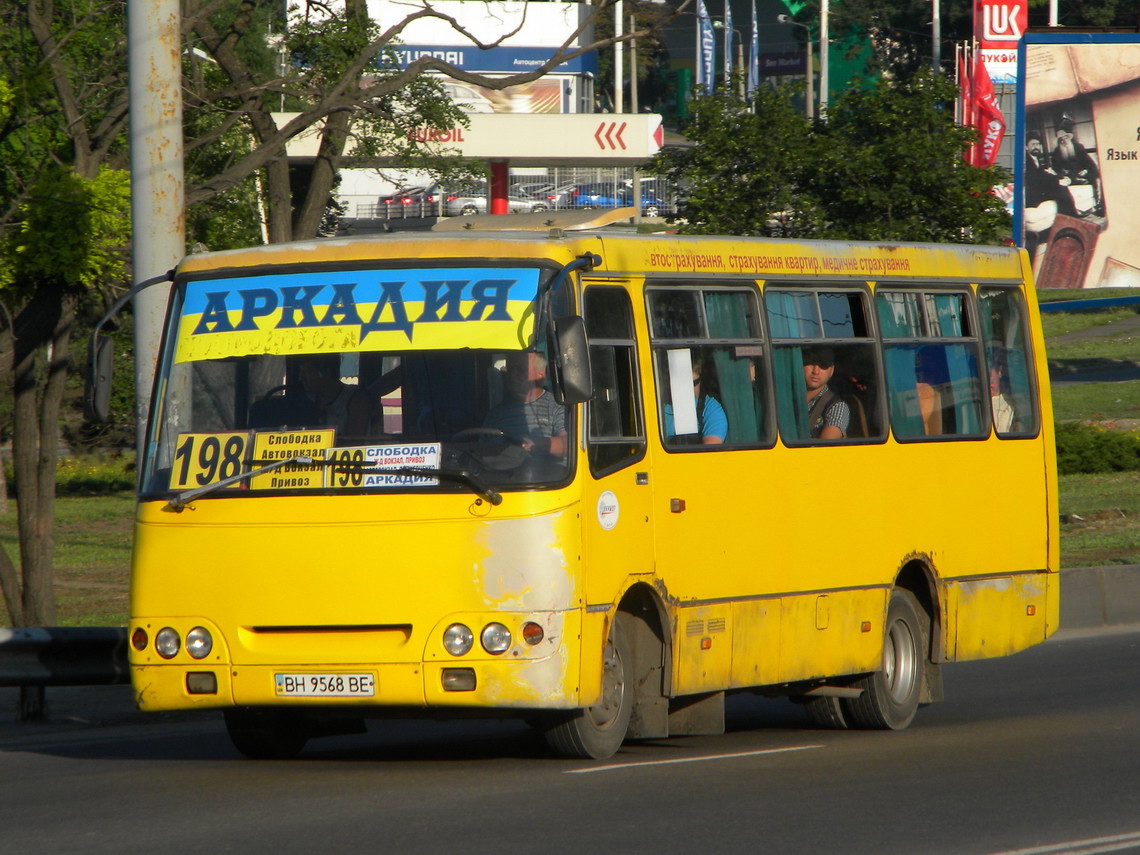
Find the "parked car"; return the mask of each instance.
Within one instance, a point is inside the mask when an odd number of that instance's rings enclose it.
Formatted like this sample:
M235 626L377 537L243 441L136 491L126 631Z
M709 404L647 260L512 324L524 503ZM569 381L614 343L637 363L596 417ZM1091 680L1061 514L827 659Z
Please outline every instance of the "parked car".
M442 213L446 216L464 216L488 213L488 199L486 183L480 182L463 188L456 192L445 194ZM547 210L549 205L545 198L520 195L508 195L508 210L514 213L527 213Z
M570 204L565 207L586 208L612 208L632 206L634 204L632 188L622 185L602 183L580 185L569 193ZM661 215L661 204L657 198L643 187L641 195L641 212L643 216L656 217Z
M521 182L510 185L508 189L509 194L513 196L534 198L546 200L547 196L555 190L555 185L548 182Z
M544 193L550 207L560 209L576 207L574 203L574 196L581 185L577 183L571 183L553 187Z
M378 217L392 219L397 218L430 217L439 215L439 186L435 183L427 185L415 185L401 188L392 194L378 197Z
M675 214L677 205L677 192L670 182L655 176L639 178L643 198L648 197L655 199L659 209L660 216ZM632 181L624 181L625 187L632 187Z

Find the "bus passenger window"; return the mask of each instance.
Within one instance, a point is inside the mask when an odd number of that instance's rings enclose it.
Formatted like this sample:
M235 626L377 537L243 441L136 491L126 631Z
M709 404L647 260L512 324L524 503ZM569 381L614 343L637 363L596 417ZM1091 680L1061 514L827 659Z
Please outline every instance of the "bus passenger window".
M722 446L757 446L770 436L764 404L766 397L756 292L745 289L651 288L647 294L654 352L659 419L663 445L669 450L711 449Z
M989 393L994 429L999 436L1036 436L1039 421L1036 394L1026 333L1027 318L1022 296L1015 288L979 288L979 309L989 382Z
M772 287L765 294L766 308L775 343L773 365L775 370L778 419L782 438L789 444L828 442L852 439L874 439L884 435L877 390L881 388L879 364L866 309L866 294L863 290L821 291Z

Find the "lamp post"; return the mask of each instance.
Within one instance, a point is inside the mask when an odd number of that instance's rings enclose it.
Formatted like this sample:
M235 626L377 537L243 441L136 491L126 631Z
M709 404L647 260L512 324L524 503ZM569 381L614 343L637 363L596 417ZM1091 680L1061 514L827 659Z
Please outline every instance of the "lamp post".
M615 51L614 66L614 112L620 114L624 112L623 95L624 84L623 79L623 51L624 43L620 40L623 35L624 14L623 7L623 0L616 0L614 11L614 32L615 40L614 47Z
M807 25L795 21L785 14L777 15L777 23L795 26L804 29L805 33L806 58L805 77L805 115L809 120L814 117L813 104L814 99L813 84L813 59L810 29Z
M735 70L739 73L744 68L743 47L743 36L737 28L733 27L729 30L736 35L735 64ZM742 99L745 95L744 86L744 79L742 75L738 80L738 93ZM726 27L725 23L720 20L713 20L712 24L714 29L724 31ZM726 77L731 78L733 68L730 59L726 57ZM730 79L725 79L726 87ZM730 37L725 41L731 41Z
M820 17L820 69L819 112L821 116L826 110L829 98L829 0L821 0Z

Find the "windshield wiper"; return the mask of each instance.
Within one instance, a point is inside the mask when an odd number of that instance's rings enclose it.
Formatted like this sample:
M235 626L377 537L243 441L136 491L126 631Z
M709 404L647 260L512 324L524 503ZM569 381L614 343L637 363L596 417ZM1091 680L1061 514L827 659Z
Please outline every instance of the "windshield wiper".
M188 504L196 499L249 478L292 464L299 464L309 466L316 465L317 461L307 455L297 455L290 458L279 460L244 473L228 477L201 487L181 492L172 497L168 502L168 507L177 512L181 512Z
M199 498L249 478L292 464L308 466L331 466L348 470L391 473L410 477L435 478L464 484L493 505L498 506L502 501L501 494L487 486L473 474L465 470L439 469L424 467L406 467L386 468L361 465L346 461L318 461L307 455L297 455L291 458L275 461L267 465L196 488L176 494L168 502L168 507L180 513L189 503Z
M440 479L464 484L471 488L476 494L484 498L494 506L498 506L502 501L502 495L486 485L478 478L467 470L447 469L440 469L424 467L398 467L381 469L377 467L373 470L403 475L411 477L435 477Z

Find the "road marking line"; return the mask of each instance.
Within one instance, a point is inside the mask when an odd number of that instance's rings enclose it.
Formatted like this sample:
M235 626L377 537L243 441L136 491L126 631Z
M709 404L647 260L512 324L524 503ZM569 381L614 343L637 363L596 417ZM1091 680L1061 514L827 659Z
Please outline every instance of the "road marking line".
M996 852L989 855L1050 855L1055 852L1064 855L1095 855L1127 849L1140 844L1140 831L1125 834L1078 840L1044 846Z
M774 754L822 748L822 745L805 745L784 748L770 749L683 758L679 758L589 767L569 770L565 770L565 774L584 774L629 769L638 767L690 763Z

